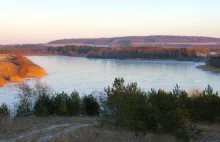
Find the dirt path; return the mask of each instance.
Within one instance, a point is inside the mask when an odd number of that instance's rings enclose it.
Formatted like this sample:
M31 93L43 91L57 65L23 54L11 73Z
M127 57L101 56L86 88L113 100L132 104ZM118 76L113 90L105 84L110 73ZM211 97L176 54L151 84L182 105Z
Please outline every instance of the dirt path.
M8 141L15 141L19 139L20 139L33 135L41 132L50 131L56 128L62 127L70 125L71 124L62 124L60 125L53 125L43 129L37 130L35 130L31 132L24 134L21 135L14 138Z
M64 131L53 134L45 135L37 140L37 142L40 142L47 141L53 138L53 137L57 137L61 135L62 134L68 133L68 132L79 129L80 128L94 125L96 124L79 124L77 125L76 125L64 130Z
M54 137L58 136L62 134L64 134L77 129L84 127L95 125L96 124L72 124L70 123L68 124L52 125L46 128L32 131L28 133L17 136L14 138L7 140L0 140L0 142L4 142L6 141L11 142L15 142L19 140L20 141L29 141L34 138L31 137L37 136L35 138L35 140L38 142L48 141ZM58 132L57 130L58 128ZM56 132L53 132L54 131Z

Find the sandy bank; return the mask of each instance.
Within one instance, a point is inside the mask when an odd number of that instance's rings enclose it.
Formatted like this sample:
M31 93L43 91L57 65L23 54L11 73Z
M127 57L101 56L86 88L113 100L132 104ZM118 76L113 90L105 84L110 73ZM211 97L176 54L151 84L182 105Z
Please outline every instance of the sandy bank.
M19 57L14 55L0 55L0 87L1 87L8 83L13 82L19 82L23 81L24 78L28 78L41 77L45 75L46 73L43 68L40 67L36 65L28 59L27 58L20 55Z

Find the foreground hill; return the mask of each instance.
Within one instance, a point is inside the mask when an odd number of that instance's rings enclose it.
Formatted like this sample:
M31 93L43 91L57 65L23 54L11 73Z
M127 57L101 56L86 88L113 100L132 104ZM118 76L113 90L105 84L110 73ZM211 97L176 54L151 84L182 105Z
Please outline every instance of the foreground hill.
M25 57L17 55L0 55L0 87L1 87L7 83L14 82L19 82L23 80L23 78L40 77L41 77L46 74L45 73L44 69L34 64L28 59Z
M172 47L189 47L195 45L210 45L208 46L219 45L220 43L220 38L207 37L189 36L126 36L128 37L124 37L104 38L91 38L71 39L64 39L52 41L47 44L73 44L84 45L103 46L111 47L122 46L150 46L148 45L157 46L167 47L165 46Z

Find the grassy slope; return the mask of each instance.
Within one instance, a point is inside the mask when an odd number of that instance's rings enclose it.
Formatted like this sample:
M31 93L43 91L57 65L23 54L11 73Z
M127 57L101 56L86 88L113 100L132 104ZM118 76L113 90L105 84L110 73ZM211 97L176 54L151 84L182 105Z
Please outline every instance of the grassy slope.
M97 117L57 117L39 118L32 116L31 117L27 117L1 120L0 135L0 141L6 139L10 141L14 138L18 138L16 141L24 142L27 141L36 141L45 136L52 135L54 136L47 141L54 142L66 142L70 141L85 142L102 142L106 141L111 142L132 142L137 141L142 142L146 141L155 142L177 142L174 136L166 134L157 134L149 133L145 135L140 134L136 136L134 132L131 132L125 129L118 130L113 127L109 126L108 127L90 126L80 128L70 131L66 132L69 128L69 126L65 126L59 127L52 129L45 130L43 129L63 124L70 124L70 126L81 124L93 124L97 123ZM203 131L197 140L190 140L193 141L205 141L209 142L214 141L220 141L220 128L219 124L211 125L204 125L198 124L199 128ZM39 132L31 134L29 135L25 135L31 132L34 132L37 131ZM23 135L25 137L18 137Z
M177 142L177 141L174 136L172 136L164 134L157 134L149 133L146 135L141 134L137 135L136 136L134 132L132 132L125 130L118 131L118 130L107 128L102 128L95 126L89 126L91 127L86 127L78 129L74 131L58 136L55 137L49 140L49 142L53 142L57 141L62 142L60 141L72 142L70 141L77 142L89 142L87 141L94 142L106 142L104 141L111 142Z
M23 138L18 138L19 141L26 141L28 139L37 139L41 137L46 134L54 133L65 130L68 126L62 126L64 124L70 124L70 126L73 126L79 124L92 124L96 122L97 118L95 117L56 117L40 118L33 116L29 116L31 117L17 117L13 119L5 118L1 118L0 116L0 141L8 139L9 140L17 137L24 136ZM29 135L27 134L31 132L37 132ZM60 127L54 128L59 125L63 127ZM43 130L46 129L49 128L48 130Z
M65 141L69 141L86 142L88 141L93 142L101 142L105 141L112 142L137 142L135 141L142 142L181 142L178 140L174 138L176 137L166 134L161 134L147 133L147 135L141 135L143 134L136 135L132 132L126 131L128 130L123 130L119 131L111 128L102 128L95 126L89 126L91 127L86 127L78 129L74 131L57 136L48 141L52 142L56 142L60 141L60 142ZM219 132L220 134L220 128L219 124L211 125L207 125L202 124L204 125L199 125L199 127L202 131L200 135L195 139L192 139L191 142L198 142L205 141L207 142L220 141L220 137Z
M24 77L21 77L19 74L19 72L20 66L18 65L12 60L13 56L14 55L0 55L0 87L4 86L6 83L15 82L20 82L24 79L22 78L40 77L41 77L46 74L46 73L43 68L40 67L34 64L28 59L25 57L22 58L22 61L28 64L28 71Z

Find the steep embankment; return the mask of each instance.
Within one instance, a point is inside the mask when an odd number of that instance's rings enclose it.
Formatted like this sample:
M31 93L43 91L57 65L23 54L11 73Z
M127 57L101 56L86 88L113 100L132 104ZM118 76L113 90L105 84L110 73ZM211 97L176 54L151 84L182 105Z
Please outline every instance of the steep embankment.
M24 78L41 77L46 74L46 73L43 68L40 67L31 62L30 60L25 57L24 57L21 55L0 55L0 87L1 87L8 83L13 82L21 82L23 79Z

